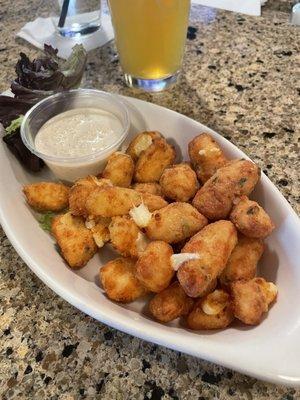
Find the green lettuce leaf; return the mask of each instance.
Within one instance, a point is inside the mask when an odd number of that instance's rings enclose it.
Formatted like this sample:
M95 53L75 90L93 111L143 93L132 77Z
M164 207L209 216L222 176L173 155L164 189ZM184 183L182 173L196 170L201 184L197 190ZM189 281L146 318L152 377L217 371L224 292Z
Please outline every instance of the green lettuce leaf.
M56 215L56 214L50 211L46 213L39 216L38 221L40 225L40 227L44 230L48 232L51 232L51 226L53 219Z
M11 121L10 125L5 129L6 133L6 134L10 134L14 132L18 129L19 129L21 125L24 118L23 114L22 116L21 114L19 117Z

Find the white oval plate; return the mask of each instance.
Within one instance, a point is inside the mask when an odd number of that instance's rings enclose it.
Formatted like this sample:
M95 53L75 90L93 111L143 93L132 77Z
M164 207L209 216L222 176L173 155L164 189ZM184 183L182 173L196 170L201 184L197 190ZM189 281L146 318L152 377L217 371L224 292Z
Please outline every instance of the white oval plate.
M262 323L256 327L248 327L237 325L223 331L209 332L196 332L185 330L177 324L163 325L151 320L144 312L144 302L135 302L127 306L122 306L109 301L98 286L98 268L112 256L109 248L94 257L82 270L75 272L67 267L56 250L52 238L40 228L33 214L22 196L22 184L51 178L49 171L45 170L38 174L27 173L1 142L0 149L0 220L9 239L21 257L38 277L49 287L74 306L98 320L117 329L146 340L214 362L260 379L296 386L300 386L300 267L299 263L300 223L293 209L264 174L253 195L264 207L271 216L277 227L275 231L267 241L267 248L259 268L263 276L275 282L279 288L278 300ZM202 124L170 110L133 98L123 98L130 107L132 122L131 134L147 129L160 131L180 148L184 159L187 159L187 143L198 133L204 131L209 132L220 144L229 158L246 158L245 154L228 141Z

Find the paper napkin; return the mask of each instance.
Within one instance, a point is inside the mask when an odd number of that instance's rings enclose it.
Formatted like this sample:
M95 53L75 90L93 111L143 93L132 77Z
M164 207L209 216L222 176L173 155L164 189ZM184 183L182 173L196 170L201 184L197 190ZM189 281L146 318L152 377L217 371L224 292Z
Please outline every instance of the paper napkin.
M191 0L196 4L200 4L205 6L217 8L247 14L257 16L261 15L261 6L268 0Z
M38 48L43 49L44 47L44 43L50 44L54 47L58 49L58 56L62 58L67 59L71 53L73 45L81 43L87 51L103 46L104 44L113 39L114 35L110 17L108 14L104 13L101 17L101 28L96 32L92 34L82 36L78 38L70 38L62 37L56 32L53 19L51 18L38 18L32 22L28 22L16 35L24 39Z

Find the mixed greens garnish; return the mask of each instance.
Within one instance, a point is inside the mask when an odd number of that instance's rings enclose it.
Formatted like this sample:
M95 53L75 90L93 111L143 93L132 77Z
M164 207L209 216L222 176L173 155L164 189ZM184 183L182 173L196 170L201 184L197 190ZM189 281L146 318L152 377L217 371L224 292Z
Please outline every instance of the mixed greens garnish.
M50 211L49 211L44 214L41 214L38 219L39 224L42 229L48 232L51 232L51 226L53 218L57 215L56 214Z
M3 138L9 149L19 160L28 169L35 172L40 170L45 163L29 151L22 142L20 135L20 126L24 115L32 106L44 98L54 93L68 89L77 88L80 84L85 68L87 53L82 45L74 45L71 56L66 60L62 60L57 57L58 50L49 45L45 44L44 49L45 55L32 61L23 53L21 53L15 69L17 76L11 85L11 91L15 97L0 94L0 122L3 126L5 130Z

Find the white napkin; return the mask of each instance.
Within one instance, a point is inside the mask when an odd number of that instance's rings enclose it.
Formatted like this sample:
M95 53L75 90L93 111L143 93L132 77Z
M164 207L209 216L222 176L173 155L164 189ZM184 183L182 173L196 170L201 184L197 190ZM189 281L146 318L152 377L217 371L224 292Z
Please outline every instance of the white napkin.
M65 59L68 58L72 51L72 48L75 44L82 43L87 51L103 46L104 44L113 39L114 35L110 17L107 13L102 13L101 20L101 28L95 33L77 38L70 38L62 37L56 32L53 20L50 18L38 18L35 20L26 24L16 35L24 39L38 48L43 49L44 43L49 44L58 49L58 56Z
M200 4L205 6L217 8L247 14L257 16L261 15L261 6L268 0L191 0L196 4Z

